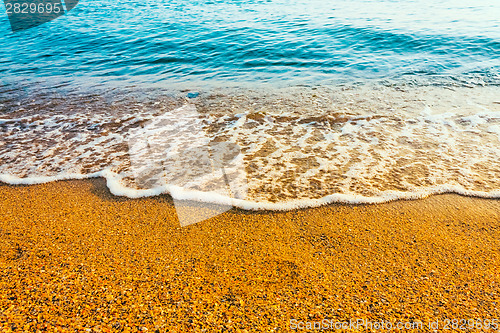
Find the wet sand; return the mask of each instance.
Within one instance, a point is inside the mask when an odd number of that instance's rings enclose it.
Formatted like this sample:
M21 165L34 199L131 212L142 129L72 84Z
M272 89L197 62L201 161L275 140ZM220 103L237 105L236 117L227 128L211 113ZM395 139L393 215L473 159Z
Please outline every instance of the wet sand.
M450 195L440 195L417 201L400 201L377 205L336 205L286 212L253 212L234 209L204 222L181 228L171 199L167 196L133 200L111 196L102 179L59 182L33 186L0 186L0 327L5 331L71 331L87 329L94 332L124 331L181 332L200 331L213 332L290 331L290 319L306 322L327 319L342 321L361 319L409 322L452 319L500 319L500 201ZM194 214L201 214L198 203L185 203Z

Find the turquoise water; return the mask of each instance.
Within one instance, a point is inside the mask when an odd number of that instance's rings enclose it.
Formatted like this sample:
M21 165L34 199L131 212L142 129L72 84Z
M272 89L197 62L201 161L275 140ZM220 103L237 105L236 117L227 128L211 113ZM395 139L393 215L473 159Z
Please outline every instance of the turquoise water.
M51 22L27 31L12 33L4 10L0 16L0 74L4 81L16 80L85 83L90 78L95 82L132 82L136 84L184 84L213 83L220 85L246 83L285 85L308 84L314 85L379 80L440 84L499 84L500 77L500 0L462 1L450 0L440 1L420 0L394 1L384 0L318 1L288 0L266 1L138 1L82 0L70 13Z
M415 199L438 193L449 192L500 199L500 0L421 0L407 1L379 0L314 1L294 0L256 1L138 1L83 0L67 14L41 26L13 34L4 13L0 18L0 181L15 184L28 184L74 178L105 177L113 194L135 197L169 193L176 199L190 199L250 209L287 209L315 206L331 202L376 203L399 199Z

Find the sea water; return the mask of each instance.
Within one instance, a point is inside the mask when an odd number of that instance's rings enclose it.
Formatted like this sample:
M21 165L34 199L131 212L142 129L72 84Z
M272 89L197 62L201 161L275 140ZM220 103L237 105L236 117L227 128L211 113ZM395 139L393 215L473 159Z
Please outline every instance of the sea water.
M375 203L404 198L413 199L446 192L494 198L500 197L500 4L497 0L463 1L390 1L358 0L335 2L290 0L268 1L82 1L68 14L33 29L12 33L4 11L0 19L0 181L15 184L104 176L112 193L134 197L168 193L179 198L230 204L249 209L288 209L315 206L331 202ZM218 163L215 143L226 150ZM230 190L220 190L229 184Z

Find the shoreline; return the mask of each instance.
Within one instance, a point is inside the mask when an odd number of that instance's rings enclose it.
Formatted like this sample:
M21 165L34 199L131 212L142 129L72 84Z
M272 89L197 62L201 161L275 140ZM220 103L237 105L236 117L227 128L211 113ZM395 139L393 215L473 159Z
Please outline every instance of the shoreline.
M500 264L500 200L441 194L418 200L354 205L336 203L316 208L307 208L288 211L247 211L234 208L208 220L186 227L180 227L171 198L166 195L136 199L112 196L102 178L87 180L73 180L35 185L0 185L0 251L0 326L15 330L50 329L72 330L89 328L97 332L145 328L152 332L236 329L251 331L289 331L291 319L307 322L328 319L344 321L349 319L419 321L454 319L500 319L500 277L496 271ZM184 208L196 215L205 209L187 201Z
M410 201L421 200L438 195L453 195L490 200L500 200L500 190L488 191L479 191L467 190L458 186L444 184L425 187L417 192L412 192L388 190L383 192L376 196L368 196L353 194L336 193L313 199L297 199L281 202L259 202L225 196L217 193L214 197L209 199L206 192L195 190L185 190L181 188L175 189L177 197L173 200L177 202L189 202L197 205L216 206L230 206L234 209L245 211L280 212L319 208L331 205L350 205L354 206L383 204L398 201ZM0 185L11 186L35 186L54 182L89 181L100 179L104 182L108 192L114 197L132 200L165 196L173 198L167 186L148 189L133 189L122 184L119 175L106 170L85 175L79 174L68 174L63 176L24 178L0 174Z

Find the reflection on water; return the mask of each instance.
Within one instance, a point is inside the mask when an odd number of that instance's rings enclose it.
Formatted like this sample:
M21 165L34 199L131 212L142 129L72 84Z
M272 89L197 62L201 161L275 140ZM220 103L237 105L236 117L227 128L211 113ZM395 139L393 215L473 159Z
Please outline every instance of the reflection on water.
M450 0L436 2L428 0L404 1L359 0L326 2L317 0L239 1L134 1L86 0L63 17L37 28L14 34L10 32L6 16L0 20L0 72L4 80L26 80L56 78L60 80L91 76L93 81L126 81L138 84L160 83L167 86L174 83L216 82L223 85L228 82L240 82L284 84L324 84L372 79L455 81L478 84L499 82L500 26L500 1L484 0L471 2Z

